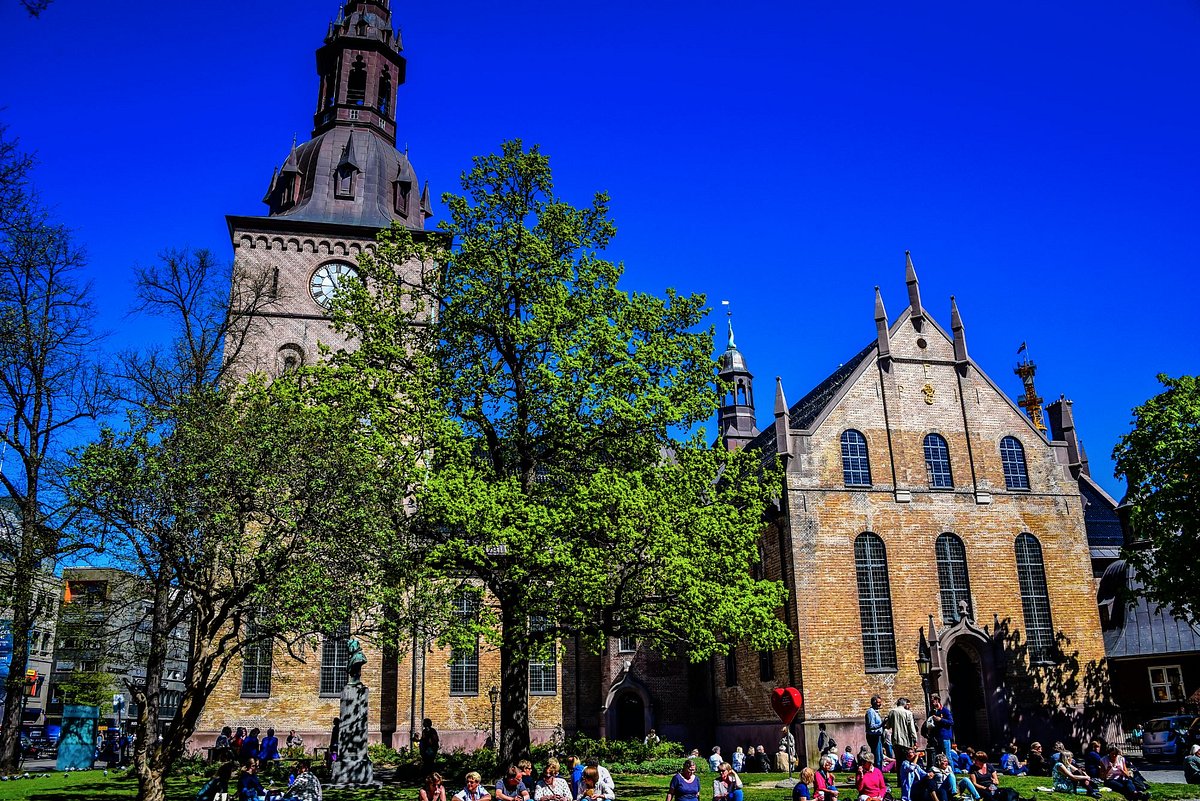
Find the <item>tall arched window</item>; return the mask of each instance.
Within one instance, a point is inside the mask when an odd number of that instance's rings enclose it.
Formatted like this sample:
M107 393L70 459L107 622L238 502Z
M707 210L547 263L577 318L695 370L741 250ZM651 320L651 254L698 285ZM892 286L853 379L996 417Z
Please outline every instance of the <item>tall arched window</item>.
M959 612L960 604L965 601L968 614L973 618L965 546L959 537L951 533L942 533L937 539L935 545L943 621L950 622L957 622L961 616Z
M841 435L841 445L844 479L845 486L871 486L871 481L867 445L864 435L854 429L848 429Z
M1041 545L1037 538L1028 533L1020 533L1015 542L1016 564L1024 616L1026 640L1029 650L1031 664L1051 662L1054 639L1053 627Z
M349 74L347 86L347 102L352 105L364 105L366 96L367 72L363 57L359 55L352 66Z
M930 433L924 439L924 454L928 480L930 488L953 488L953 482L947 442L943 437L935 433Z
M340 694L348 679L349 653L348 645L349 633L349 625L341 625L331 634L324 637L322 647L320 670L319 693L323 696L336 696Z
M854 549L865 667L868 672L894 670L897 666L892 612L885 546L883 540L875 533L865 532L856 537Z
M381 75L378 82L377 93L377 106L380 112L386 116L389 112L391 104L392 92L392 87L390 75L386 69Z
M1029 490L1029 483L1024 450L1019 440L1011 436L1006 436L1001 440L1000 451L1006 488L1010 490Z

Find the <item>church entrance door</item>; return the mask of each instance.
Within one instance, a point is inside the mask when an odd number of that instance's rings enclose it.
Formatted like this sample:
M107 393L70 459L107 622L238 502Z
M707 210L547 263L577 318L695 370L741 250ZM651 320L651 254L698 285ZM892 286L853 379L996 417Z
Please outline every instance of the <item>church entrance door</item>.
M615 739L626 740L632 739L641 740L646 736L645 721L645 709L644 702L636 692L624 692L616 699L615 708Z
M961 750L971 746L977 749L987 749L993 744L988 713L988 695L980 653L973 644L960 642L950 648L947 659L950 698L949 700L955 723L954 728L955 738Z

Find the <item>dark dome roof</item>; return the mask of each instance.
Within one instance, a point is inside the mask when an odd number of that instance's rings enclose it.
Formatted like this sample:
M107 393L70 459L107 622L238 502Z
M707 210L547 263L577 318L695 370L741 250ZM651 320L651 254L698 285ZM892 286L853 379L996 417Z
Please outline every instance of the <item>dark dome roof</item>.
M312 222L325 222L384 228L396 220L411 229L423 229L425 215L416 176L408 159L378 134L368 129L336 127L295 148L275 177L264 201L269 207L269 216ZM353 172L353 198L336 196L337 176L340 171ZM397 211L396 194L397 182L407 191L408 203L405 212ZM289 188L294 194L295 203L289 202ZM299 179L298 191L294 188L297 175Z

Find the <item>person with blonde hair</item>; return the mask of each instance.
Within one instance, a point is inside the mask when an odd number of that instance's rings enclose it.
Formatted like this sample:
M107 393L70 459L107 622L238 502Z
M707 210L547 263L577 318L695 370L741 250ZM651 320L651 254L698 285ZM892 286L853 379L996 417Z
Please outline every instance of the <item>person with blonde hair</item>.
M793 788L792 797L792 801L809 801L811 798L810 786L813 782L815 778L815 773L811 767L804 767L800 773L798 782Z
M729 801L743 801L743 782L728 762L723 762L718 765L717 776L713 783L713 799L725 799Z
M550 758L543 772L543 778L535 785L534 801L573 801L569 783L559 775L561 765L557 759Z
M464 776L465 788L454 795L455 801L490 801L491 796L488 792L482 785L481 775L477 772L471 771Z

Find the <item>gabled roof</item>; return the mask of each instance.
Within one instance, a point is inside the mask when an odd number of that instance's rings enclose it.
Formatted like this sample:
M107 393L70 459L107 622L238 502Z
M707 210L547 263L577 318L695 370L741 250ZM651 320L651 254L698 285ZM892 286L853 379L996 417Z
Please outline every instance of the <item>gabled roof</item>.
M1138 657L1195 652L1200 652L1200 629L1173 616L1170 611L1141 596L1130 597L1130 593L1141 589L1140 583L1124 560L1117 560L1110 565L1102 576L1097 594L1097 600L1102 612L1102 624L1106 654L1109 658Z

